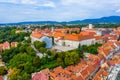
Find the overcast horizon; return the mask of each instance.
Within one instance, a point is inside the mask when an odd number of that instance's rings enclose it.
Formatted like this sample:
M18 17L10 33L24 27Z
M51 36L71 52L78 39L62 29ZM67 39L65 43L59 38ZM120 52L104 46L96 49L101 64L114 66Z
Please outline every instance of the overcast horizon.
M108 0L110 1L102 0L101 1L95 0L90 0L92 1L86 0L0 0L0 23L7 23L18 22L35 21L58 21L60 22L65 21L82 20L87 19L91 19L103 17L108 16L120 16L120 0Z

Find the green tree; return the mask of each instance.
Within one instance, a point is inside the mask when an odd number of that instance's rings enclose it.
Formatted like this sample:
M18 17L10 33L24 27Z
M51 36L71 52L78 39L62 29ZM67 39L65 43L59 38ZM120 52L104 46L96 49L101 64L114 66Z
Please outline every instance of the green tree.
M41 65L43 65L48 63L48 56L46 56L42 58L41 61Z
M4 66L0 66L0 75L6 75L7 73L7 71L5 67Z
M45 42L35 41L34 44L34 46L38 49L42 47L46 48L44 47L46 47L46 43Z
M77 63L79 60L79 55L75 52L68 53L68 51L65 56L65 65L69 65Z
M27 43L31 43L31 38L29 36L28 39L26 41Z
M46 53L47 55L51 56L52 54L53 53L49 50L47 50Z
M36 55L36 53L32 47L30 46L29 45L26 49L26 51L29 55L34 56Z
M54 41L54 37L52 37L52 44L54 45L55 44Z
M77 51L78 54L80 58L83 58L84 54L83 56L83 49L81 45L79 44Z
M41 64L40 60L41 61L39 57L40 56L35 56L37 57L34 57L33 61L33 65L36 67L40 67L40 62Z
M22 76L22 79L20 80L31 80L31 75L25 72Z
M44 54L46 51L47 50L43 47L40 47L39 51L44 55Z
M20 80L21 76L19 75L20 71L20 69L14 68L13 67L13 71L12 74L9 75L10 79L11 80L18 80L19 79Z

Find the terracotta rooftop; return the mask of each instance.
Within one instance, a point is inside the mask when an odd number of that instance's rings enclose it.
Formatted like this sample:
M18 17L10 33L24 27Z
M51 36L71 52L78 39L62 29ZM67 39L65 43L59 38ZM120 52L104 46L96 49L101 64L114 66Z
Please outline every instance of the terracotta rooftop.
M10 43L6 41L6 42L3 43L3 47L6 48L10 47Z
M33 78L32 76L32 80L49 80L49 77L41 73L34 73Z
M43 34L37 33L32 33L30 36L34 37L39 39L39 38L43 37Z
M107 57L108 53L109 55L110 49L104 49L103 47L103 51Z
M48 75L50 72L51 71L47 68L40 71L40 72L46 75Z
M91 73L95 70L94 66L90 65L87 66L87 70L90 74Z
M83 31L78 34L81 36L89 35L89 32L87 32Z
M72 80L86 80L82 77L84 76L79 75L81 76L79 76L76 78Z
M10 75L13 71L11 68L8 70L8 75Z
M19 42L11 42L11 46L13 47L17 47L18 43Z
M90 54L88 57L88 59L93 61L94 59L99 58L97 55Z
M82 70L80 71L82 72L80 72L84 79L87 80L88 76L89 78L90 73L88 72L86 67Z
M94 37L95 36L89 35L84 35L84 36L76 34L66 34L64 38L66 40L67 40L80 41L88 39L93 39Z
M79 41L79 35L77 34L66 34L64 38L66 40L68 40Z
M78 78L74 75L71 76L72 80L78 80L80 79L76 79Z
M56 67L58 68L54 68L53 71L55 74L61 73L65 70L61 67Z
M102 36L95 36L95 39L98 40L102 40Z
M0 80L3 80L3 78L4 77L0 76Z
M104 55L99 53L98 56L100 59L101 60L105 58Z
M64 37L64 34L61 32L55 32L53 35L54 38L60 37Z

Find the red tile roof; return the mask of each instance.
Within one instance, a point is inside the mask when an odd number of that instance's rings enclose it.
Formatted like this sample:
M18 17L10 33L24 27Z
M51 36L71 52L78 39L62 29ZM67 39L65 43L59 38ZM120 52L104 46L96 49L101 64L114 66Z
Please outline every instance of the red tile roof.
M91 54L88 56L88 59L93 61L94 59L98 58L98 56Z
M111 60L107 60L107 64L111 66L114 66L115 64L115 62Z
M109 73L105 71L101 74L104 76L108 76Z
M39 39L39 38L43 37L43 34L37 33L32 33L30 36L34 37Z
M0 76L0 80L3 80L3 78L4 77Z
M33 78L32 76L32 80L49 80L49 77L41 73L34 73Z
M110 49L103 49L103 51L106 56L110 53Z
M10 75L13 71L11 68L8 70L8 75Z
M68 40L79 41L79 35L77 34L66 34L64 38L66 40Z
M60 73L63 73L64 71L65 70L61 67L56 67L58 68L54 68L53 71L56 75Z
M9 49L10 47L10 43L6 41L6 42L3 43L3 49Z
M75 79L73 80L85 80L81 75L79 76Z
M72 80L78 80L80 79L76 79L78 78L74 75L71 76Z
M104 55L99 53L98 56L100 59L101 60L105 58Z
M50 72L51 71L47 68L40 71L40 72L46 75L48 75Z
M86 35L82 36L77 34L66 34L64 38L66 40L79 41L90 39L93 39L95 37L91 35Z
M71 75L73 74L69 71L65 69L64 72L66 74L70 76Z
M64 37L64 34L61 32L55 32L53 35L54 38L60 37Z
M22 30L16 30L16 33L18 33L22 32Z
M90 73L92 73L94 70L95 69L94 66L90 65L87 66L87 71Z
M95 39L98 40L102 40L102 36L95 36Z
M87 68L83 68L85 69L81 70L81 72L80 72L84 79L87 80L87 79L89 76L90 75L88 71L87 72Z
M94 68L98 67L99 63L100 65L100 60L98 59L96 59L94 60L92 66L93 64Z
M89 32L82 31L82 33L81 31L79 35L82 36L89 35Z
M19 42L11 42L11 47L17 47L18 43Z

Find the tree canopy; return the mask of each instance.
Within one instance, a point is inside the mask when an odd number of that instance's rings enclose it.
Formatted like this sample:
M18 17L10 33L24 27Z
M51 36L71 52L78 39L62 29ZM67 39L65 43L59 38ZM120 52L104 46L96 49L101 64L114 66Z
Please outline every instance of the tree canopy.
M0 75L6 75L7 73L7 68L6 70L5 66L0 66Z

